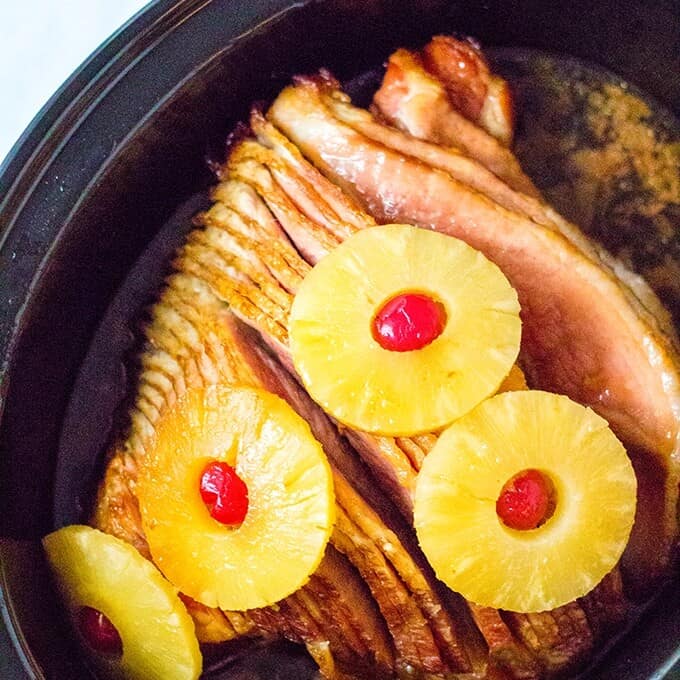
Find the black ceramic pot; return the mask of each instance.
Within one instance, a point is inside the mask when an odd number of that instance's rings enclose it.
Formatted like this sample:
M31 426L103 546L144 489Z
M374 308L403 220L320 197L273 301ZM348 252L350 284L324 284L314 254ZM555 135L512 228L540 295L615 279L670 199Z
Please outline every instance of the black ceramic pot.
M164 226L170 235L199 205L210 178L204 158L220 148L233 123L246 115L250 102L273 96L292 74L326 66L343 80L377 67L394 46L420 44L435 32L453 31L476 36L484 45L531 47L583 58L610 69L680 114L680 6L673 0L648 3L643 0L557 3L534 0L439 1L333 0L294 3L282 0L156 0L81 67L35 119L0 170L0 607L5 622L0 632L0 678L89 678L68 633L49 584L38 540L57 525L76 520L121 391L117 370L126 348L128 310L110 311L111 302L140 256ZM670 675L680 644L680 600L672 586L588 675L595 678L629 680ZM103 319L110 343L107 362L88 361L87 384L96 386L73 401L74 388L86 380L78 375ZM138 266L141 296L149 294L162 274ZM295 654L283 648L280 677L298 677ZM234 677L231 670L217 670L213 677ZM128 283L127 300L136 298Z

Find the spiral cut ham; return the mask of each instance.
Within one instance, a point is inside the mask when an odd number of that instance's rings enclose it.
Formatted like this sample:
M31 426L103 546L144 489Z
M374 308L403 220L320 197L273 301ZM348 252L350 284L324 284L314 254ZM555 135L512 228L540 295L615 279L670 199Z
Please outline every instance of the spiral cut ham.
M580 231L545 205L507 147L511 134L507 85L490 72L478 49L469 42L438 36L419 54L400 50L392 56L371 113L354 107L329 74L299 79L280 94L266 114L253 110L248 134L233 142L212 194L212 207L201 215L173 262L173 271L150 314L129 427L113 441L92 524L127 541L150 559L135 493L135 483L159 419L188 388L218 383L259 386L281 396L306 420L328 456L334 475L338 519L323 562L304 587L275 606L238 613L211 609L185 598L201 642L224 642L238 638L286 639L305 644L326 678L544 678L578 669L627 620L631 600L647 585L667 576L677 538L678 448L680 401L676 358L667 317L645 285L590 244ZM632 455L640 487L636 525L622 563L587 596L553 611L529 614L503 612L470 604L438 582L418 547L412 528L412 497L417 471L437 439L437 433L397 438L376 436L337 425L310 399L295 376L288 347L288 316L295 292L311 266L355 231L395 220L461 237L499 265L519 292L524 328L520 360L532 386L568 394L607 418ZM503 390L523 387L521 372L515 368Z

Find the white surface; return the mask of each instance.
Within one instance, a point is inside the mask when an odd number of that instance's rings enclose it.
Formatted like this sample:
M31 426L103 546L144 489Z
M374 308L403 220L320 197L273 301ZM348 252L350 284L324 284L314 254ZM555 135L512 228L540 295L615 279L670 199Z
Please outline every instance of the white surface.
M120 26L146 4L148 0L0 0L0 163L35 115L51 96L83 61Z

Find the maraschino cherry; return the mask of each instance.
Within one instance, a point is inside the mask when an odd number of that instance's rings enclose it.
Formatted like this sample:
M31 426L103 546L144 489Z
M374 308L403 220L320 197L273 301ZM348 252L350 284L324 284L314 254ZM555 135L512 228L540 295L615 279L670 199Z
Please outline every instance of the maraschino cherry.
M425 294L419 293L402 293L388 300L377 313L373 321L373 337L384 349L400 352L412 351L424 348L436 339L443 332L446 322L446 313L442 303Z
M530 469L522 472L510 479L504 486L496 502L496 512L503 523L510 528L518 530L528 530L537 528L548 520L554 510L554 488L549 478L538 470Z
M222 461L213 461L206 466L200 478L200 491L201 497L213 518L223 524L234 527L240 525L245 519L248 509L248 490L246 485L238 475L233 467Z
M122 654L122 642L118 631L108 618L101 612L94 608L85 606L80 609L78 616L78 625L81 633L89 647L97 653L107 655L118 655Z

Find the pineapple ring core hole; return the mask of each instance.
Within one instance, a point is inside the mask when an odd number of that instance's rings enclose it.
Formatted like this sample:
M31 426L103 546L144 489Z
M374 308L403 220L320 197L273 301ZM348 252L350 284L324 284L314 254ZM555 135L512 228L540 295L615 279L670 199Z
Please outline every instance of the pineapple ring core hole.
M557 493L556 486L551 477L546 472L532 468L521 471L513 476L503 485L496 502L496 512L502 524L511 529L524 532L537 529L545 525L554 516L557 505Z
M117 659L122 657L123 651L122 641L118 630L105 614L97 609L88 606L84 606L79 609L77 616L77 624L79 632L90 649L96 653L111 659Z
M389 298L379 306L371 320L371 331L373 339L385 350L400 352L412 351L424 348L438 338L445 329L448 317L444 303L434 294L427 292L415 291L403 291Z

